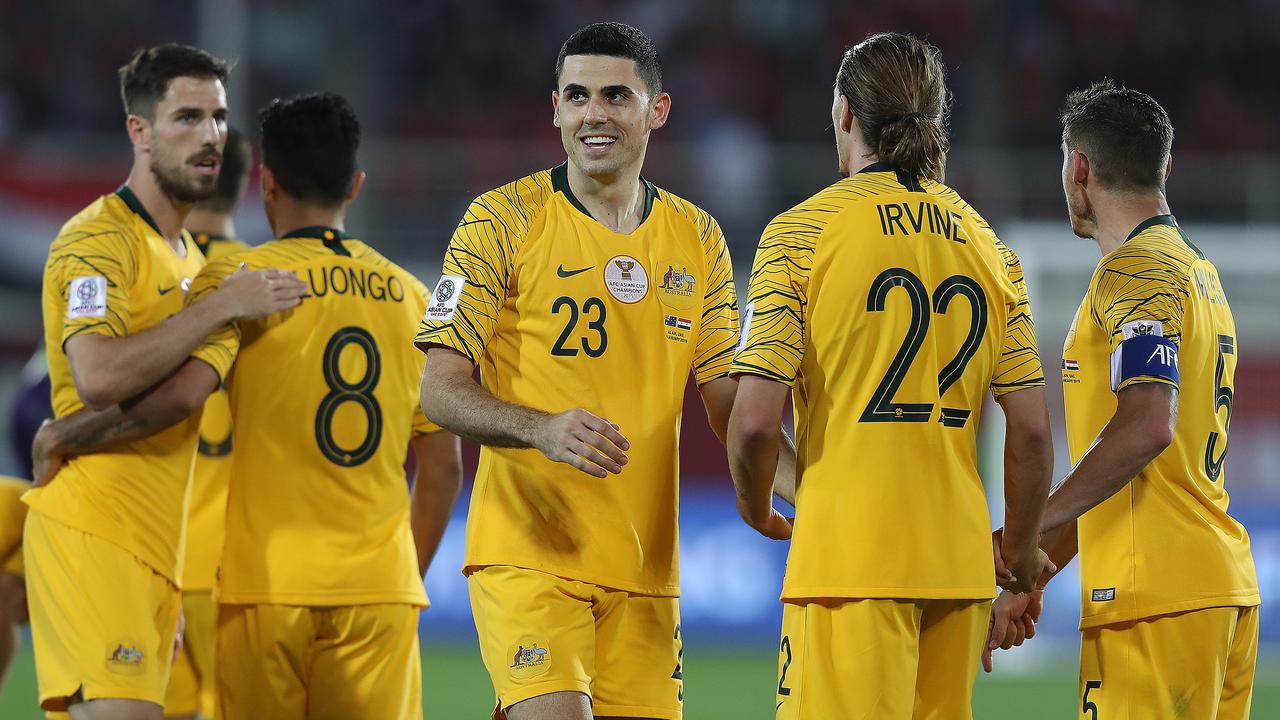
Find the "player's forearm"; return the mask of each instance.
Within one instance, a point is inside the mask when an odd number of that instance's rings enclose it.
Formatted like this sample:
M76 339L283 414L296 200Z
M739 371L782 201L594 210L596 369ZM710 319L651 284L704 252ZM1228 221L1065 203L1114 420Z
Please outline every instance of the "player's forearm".
M1049 557L1054 566L1060 571L1075 557L1078 551L1077 526L1077 521L1071 521L1059 527L1044 533L1041 538L1040 547ZM1042 587L1046 585L1053 575L1047 573L1038 580L1038 586Z
M449 522L462 483L462 467L458 439L450 433L440 432L416 438L413 445L417 461L415 478L411 499L410 525L415 544L420 575L424 575L437 550Z
M411 511L411 528L416 550L420 575L425 575L447 528L457 494L456 485L451 492L443 492L436 486L433 491L419 493L415 484L414 501ZM419 484L424 483L421 474L418 479Z
M772 496L774 479L777 474L781 429L777 428L771 432L749 432L730 424L728 439L729 463L740 513L750 522L763 522L772 512Z
M1040 539L1041 522L1049 492L1053 465L1051 440L1046 431L1044 435L1014 433L1007 436L1005 451L1005 500L1006 506L1002 553L1008 563L1031 558Z
M452 433L483 445L512 448L534 448L537 430L550 414L496 398L469 376L431 376L428 369L428 381L424 386L422 396L424 413L434 422Z
M1042 523L1042 531L1050 531L1076 520L1123 488L1147 466L1161 451L1144 439L1140 439L1133 433L1125 433L1122 428L1112 428L1113 419L1081 460L1050 494Z
M795 444L793 438L789 435L785 427L780 430L780 442L778 458L772 489L774 494L792 506L796 507L797 485L797 477L796 466L797 458Z
M139 332L119 337L83 336L72 338L68 345L68 356L79 396L88 408L104 409L138 395L162 380L187 359L203 340L232 319L232 312L216 293L205 300L188 307L163 322Z

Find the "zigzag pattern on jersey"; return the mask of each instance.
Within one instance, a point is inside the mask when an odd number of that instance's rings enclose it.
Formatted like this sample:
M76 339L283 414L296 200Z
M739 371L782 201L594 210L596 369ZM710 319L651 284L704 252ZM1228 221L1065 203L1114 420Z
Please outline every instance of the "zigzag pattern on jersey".
M738 306L731 261L723 234L718 224L710 214L685 199L659 188L658 199L666 203L674 212L690 221L696 229L703 252L707 291L705 295L699 341L694 362L695 382L699 384L728 374L738 339L735 333L719 321L723 314L730 313L736 320L738 313Z
M546 169L483 194L473 201L454 232L443 266L443 274L463 276L468 284L482 291L474 302L465 294L453 322L434 327L424 327L415 338L415 344L428 343L443 335L449 335L458 342L448 343L451 347L461 347L473 362L478 362L502 306L515 258L533 221L554 193L550 171ZM476 325L476 318L485 323L485 329Z
M1162 323L1164 336L1176 344L1181 344L1183 308L1190 292L1191 267L1198 258L1182 239L1177 229L1166 226L1154 226L1128 241L1099 264L1092 281L1093 290L1091 308L1095 324L1115 338L1125 323L1137 320L1155 320Z
M106 279L108 297L106 314L101 318L85 318L64 325L63 341L86 332L123 336L129 333L129 318L119 311L128 306L128 292L139 270L136 246L141 240L134 231L129 211L113 208L112 203L118 203L123 209L123 202L113 196L105 196L68 221L50 247L46 276L59 278L61 282L57 289L64 309L69 301L70 282L78 277L97 275Z

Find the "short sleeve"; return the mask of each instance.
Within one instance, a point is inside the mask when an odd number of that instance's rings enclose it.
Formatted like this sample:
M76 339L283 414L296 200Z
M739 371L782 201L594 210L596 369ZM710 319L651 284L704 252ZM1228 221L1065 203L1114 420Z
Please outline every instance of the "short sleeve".
M748 287L748 300L742 323L741 338L731 369L732 374L754 374L794 386L807 346L806 317L809 281L820 227L800 216L793 210L774 219L765 230L757 250Z
M1003 259L1005 272L1014 289L1013 300L1009 308L1000 356L997 361L991 384L991 391L994 397L998 398L1008 393L1031 387L1045 386L1045 380L1039 355L1033 318L1024 274L1018 256L1009 248L997 240L997 247Z
M203 343L196 348L192 356L209 364L217 373L220 379L225 381L239 350L241 331L237 324L230 322L205 339ZM221 285L224 279L238 268L239 262L230 258L224 258L207 263L193 281L186 297L187 306L193 305L206 298Z
M136 243L133 238L123 232L92 227L69 227L64 230L51 246L47 264L45 282L51 284L61 295L66 307L61 338L62 343L77 335L89 333L118 337L128 334L131 316L130 290L139 272Z
M428 306L413 343L424 352L431 345L446 346L463 354L477 363L495 331L498 315L506 300L515 247L507 227L492 205L500 200L487 194L473 202L454 232L445 256L442 275L428 299Z
M1177 386L1176 355L1181 336L1188 293L1183 265L1167 255L1136 247L1124 247L1103 259L1095 272L1091 289L1090 311L1094 322L1108 335L1113 367L1113 389L1117 391L1137 382L1160 382ZM1126 348L1131 348L1128 359L1124 358ZM1152 358L1166 362L1146 362ZM1169 349L1157 351L1157 346ZM1142 353L1135 352L1141 346Z
M729 374L738 335L739 318L732 263L726 241L716 221L702 212L700 228L706 271L705 292L695 352L694 369L695 382L699 385Z

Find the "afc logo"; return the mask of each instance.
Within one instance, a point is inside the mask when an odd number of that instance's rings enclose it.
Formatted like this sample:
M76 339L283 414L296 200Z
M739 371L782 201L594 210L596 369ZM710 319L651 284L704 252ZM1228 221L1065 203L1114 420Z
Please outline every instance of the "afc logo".
M1159 363L1168 367L1177 367L1177 353L1176 348L1170 345L1158 345L1153 351L1146 361L1149 364L1157 360Z

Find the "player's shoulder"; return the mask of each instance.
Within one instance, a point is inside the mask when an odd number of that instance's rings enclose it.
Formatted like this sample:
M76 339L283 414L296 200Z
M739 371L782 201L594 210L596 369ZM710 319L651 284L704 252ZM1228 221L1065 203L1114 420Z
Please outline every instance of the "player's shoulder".
M354 260L387 276L396 276L410 287L411 291L421 297L425 298L429 295L430 291L426 286L416 275L388 258L362 240L352 239L343 242Z
M642 180L646 185L646 189L655 204L660 203L665 206L678 221L686 224L690 232L697 237L707 253L713 256L718 253L724 242L723 235L715 218L707 211L686 199L650 183L646 180Z
M1178 287L1184 286L1190 281L1193 265L1207 259L1186 237L1170 216L1157 216L1138 225L1120 247L1103 257L1094 272L1093 282L1095 286L1117 277L1132 279L1136 286L1157 283Z
M107 250L110 246L130 247L138 240L136 228L131 211L117 193L111 193L99 197L74 215L62 226L51 246L51 255L64 251L78 252L86 248L94 248L100 251Z
M775 216L767 225L763 235L762 244L768 244L779 241L798 249L813 249L819 239L834 223L839 216L866 201L887 193L889 189L882 173L860 173L837 181L821 189L797 204Z
M224 237L202 232L191 232L190 235L193 242L207 260L214 260L250 249L251 245L239 239Z
M995 238L995 234L990 225L980 213L971 205L953 188L940 181L930 180L925 180L920 184L926 192L945 203L957 212L969 220L981 230Z
M553 168L536 172L482 193L473 200L462 223L470 221L495 220L507 226L509 232L513 228L525 228L555 194L552 177Z

